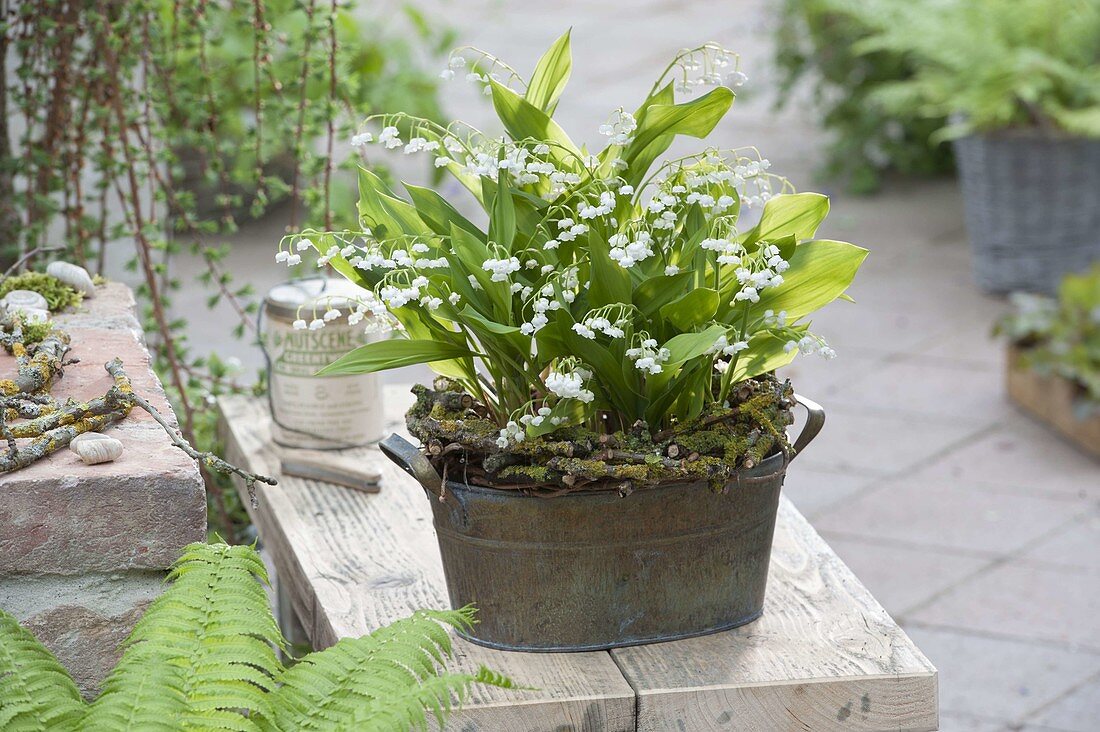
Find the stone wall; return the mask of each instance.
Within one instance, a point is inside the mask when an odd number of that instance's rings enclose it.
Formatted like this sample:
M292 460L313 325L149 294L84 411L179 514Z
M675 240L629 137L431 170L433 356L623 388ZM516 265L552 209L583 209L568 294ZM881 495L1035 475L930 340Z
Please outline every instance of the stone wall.
M162 591L165 571L186 544L205 538L206 506L203 484L195 463L171 444L165 431L137 407L125 421L106 430L124 444L124 454L115 462L87 467L67 448L18 472L0 475L0 607L16 617L58 656L86 695L93 694L119 655L119 646L150 601ZM114 283L104 286L75 313L57 316L55 320L73 336L70 357L81 361L68 367L52 392L55 397L84 400L104 394L112 382L102 366L114 356L121 358L136 390L174 420L161 385L152 372L130 289ZM14 374L14 359L0 351L0 375Z

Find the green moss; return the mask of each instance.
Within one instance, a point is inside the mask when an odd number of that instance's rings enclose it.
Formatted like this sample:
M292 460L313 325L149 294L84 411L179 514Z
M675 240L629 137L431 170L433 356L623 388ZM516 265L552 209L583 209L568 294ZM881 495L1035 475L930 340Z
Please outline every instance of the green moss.
M541 483L545 483L550 482L556 479L556 474L544 465L511 465L502 469L499 474L505 478L522 478L532 482Z
M0 282L0 298L14 290L31 290L44 296L51 311L58 311L77 306L82 302L83 294L75 290L49 274L38 272L28 272L12 276Z
M48 322L40 323L26 323L22 324L21 328L23 335L23 341L25 345L29 345L40 342L46 338L53 330L53 324Z

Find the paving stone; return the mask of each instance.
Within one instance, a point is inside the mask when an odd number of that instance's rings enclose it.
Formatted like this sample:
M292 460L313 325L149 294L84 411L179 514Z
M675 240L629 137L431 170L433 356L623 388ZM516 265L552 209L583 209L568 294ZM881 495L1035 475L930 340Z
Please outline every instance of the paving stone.
M880 488L826 511L815 520L815 525L821 532L996 555L1007 554L1067 523L1085 509L1075 502L1025 495L1000 493L967 486L964 482L922 480L914 478L899 478L884 483Z
M1016 720L1058 697L1100 670L1100 655L1073 652L1020 641L988 638L954 631L906 625L906 631L939 671L940 708L943 713L971 714L985 718ZM986 729L981 726L970 728L960 725L955 729Z
M1100 570L1100 512L1093 512L1022 554L1023 559L1064 566Z
M1048 641L1100 652L1100 573L1056 568L1042 568L1015 560L994 568L911 613L908 619L919 623L1039 641Z
M1075 732L1095 732L1100 724L1100 678L1095 677L1039 712L1030 716L1029 720L1040 726Z
M879 479L874 476L856 472L830 471L812 467L797 461L788 468L782 492L795 503L801 513L811 519L820 514L827 508L856 494Z
M834 396L848 407L862 409L869 413L886 412L903 412L950 420L962 420L979 424L989 424L1009 414L1011 410L1005 399L1003 386L998 374L987 369L905 361L882 363L877 369L856 381L850 381L838 390Z
M1021 488L1043 494L1084 497L1100 497L1100 462L1067 444L1053 432L1021 415L1005 418L997 430L979 437L944 456L921 473L931 478L950 478L962 483Z
M939 732L1024 732L1022 727L1009 720L997 720L966 714L947 712L941 710Z
M801 461L818 468L840 470L856 470L879 475L896 473L904 469L920 467L942 452L965 441L980 430L975 425L918 418L907 415L875 415L835 408L826 403L827 419L824 429L807 451Z
M893 615L903 617L908 610L987 565L992 560L925 548L909 548L845 538L829 537L829 544L867 587L878 601Z

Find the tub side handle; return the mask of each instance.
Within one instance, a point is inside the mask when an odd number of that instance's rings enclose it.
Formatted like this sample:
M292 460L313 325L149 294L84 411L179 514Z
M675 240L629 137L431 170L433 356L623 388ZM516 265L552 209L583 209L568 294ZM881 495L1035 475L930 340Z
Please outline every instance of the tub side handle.
M795 393L794 398L807 412L807 421L794 443L791 459L800 454L805 448L817 435L821 430L825 421L825 413L822 407L815 402Z
M442 488L442 479L425 456L420 451L417 447L397 434L392 434L378 444L383 454L417 480L423 487L427 491L435 497L440 497Z

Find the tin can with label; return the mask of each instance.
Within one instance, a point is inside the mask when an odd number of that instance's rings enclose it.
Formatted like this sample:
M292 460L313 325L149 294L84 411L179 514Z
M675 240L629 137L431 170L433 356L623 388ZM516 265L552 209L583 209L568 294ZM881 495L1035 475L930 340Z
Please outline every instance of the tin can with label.
M382 439L383 409L379 376L375 374L331 376L315 376L317 371L354 349L374 339L366 330L366 320L352 326L346 317L354 310L359 287L343 279L318 277L289 282L273 287L264 298L260 338L268 363L268 384L274 441L284 446L319 449L334 449L364 445ZM316 330L293 328L294 321L300 319L310 322L330 310L336 310L340 316Z

